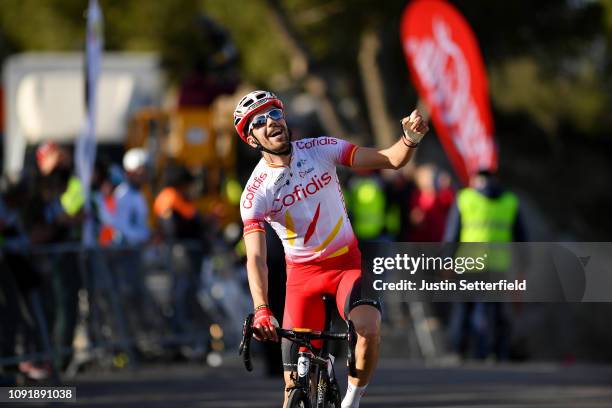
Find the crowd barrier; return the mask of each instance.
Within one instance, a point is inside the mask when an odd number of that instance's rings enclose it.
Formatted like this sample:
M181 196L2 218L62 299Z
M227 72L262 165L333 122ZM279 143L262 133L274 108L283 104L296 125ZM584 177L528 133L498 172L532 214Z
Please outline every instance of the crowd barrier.
M121 246L85 248L78 244L62 244L31 247L26 260L38 275L24 284L21 270L10 270L0 258L3 271L0 275L0 313L2 320L0 366L8 366L26 362L50 363L56 378L61 371L71 377L84 364L93 363L107 367L132 367L146 359L160 357L199 359L234 348L240 337L241 320L250 309L246 272L236 261L234 253L223 245L215 246L205 254L197 242L182 241L143 246Z

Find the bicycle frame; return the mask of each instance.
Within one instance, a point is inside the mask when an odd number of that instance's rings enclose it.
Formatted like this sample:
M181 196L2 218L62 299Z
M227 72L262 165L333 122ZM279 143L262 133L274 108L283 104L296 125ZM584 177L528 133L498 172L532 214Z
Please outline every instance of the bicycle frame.
M297 376L294 388L300 388L311 398L316 395L316 407L325 407L327 389L335 379L332 372L331 378L327 370L328 364L328 358L319 357L309 352L298 352L298 363Z

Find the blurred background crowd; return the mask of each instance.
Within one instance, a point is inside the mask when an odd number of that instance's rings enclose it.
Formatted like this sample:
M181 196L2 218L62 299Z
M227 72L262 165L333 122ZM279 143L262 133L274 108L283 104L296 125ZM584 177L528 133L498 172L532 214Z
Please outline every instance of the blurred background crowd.
M22 374L42 380L94 365L117 369L153 359L201 360L212 366L222 364L225 353L233 353L241 335L241 321L251 308L245 272L238 204L242 189L259 155L238 140L231 122L233 108L244 92L268 87L284 99L293 139L330 135L364 145L383 146L400 135L396 120L409 113L419 100L409 80L399 41L399 17L406 1L354 2L308 0L228 2L185 0L148 2L101 0L105 48L99 85L97 152L90 186L83 186L75 171L75 145L84 120L83 46L85 39L84 0L52 1L7 0L0 3L0 56L3 66L0 106L3 175L0 192L0 375ZM608 240L611 221L605 214L612 201L609 185L612 120L608 110L612 88L612 1L454 2L475 30L488 70L499 157L498 175L482 174L472 187L495 200L510 189L520 203L511 221L510 241ZM382 354L438 359L453 353L461 358L500 359L611 360L610 347L601 347L612 334L606 321L607 305L532 305L505 311L463 310L460 318L450 305L422 305L387 314ZM339 169L352 225L360 241L433 242L462 239L457 197L462 188L432 129L413 162L399 172L355 172ZM271 304L278 317L283 304L284 262L281 243L268 231ZM273 347L267 350L271 374L281 369L278 351ZM511 323L520 312L527 317L521 330ZM477 325L478 315L504 324ZM410 348L399 346L408 332ZM423 344L423 326L432 340Z

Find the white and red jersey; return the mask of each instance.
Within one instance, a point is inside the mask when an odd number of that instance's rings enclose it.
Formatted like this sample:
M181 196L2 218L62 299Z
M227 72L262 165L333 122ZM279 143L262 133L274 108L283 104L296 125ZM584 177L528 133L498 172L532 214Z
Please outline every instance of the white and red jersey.
M262 158L254 170L242 194L240 204L241 214L244 225L244 235L264 230L264 221L269 222L282 241L288 264L300 264L333 258L347 253L357 243L346 210L343 195L336 171L336 165L351 166L357 147L346 141L330 137L320 137L292 142L292 152L290 165L285 166L268 163Z

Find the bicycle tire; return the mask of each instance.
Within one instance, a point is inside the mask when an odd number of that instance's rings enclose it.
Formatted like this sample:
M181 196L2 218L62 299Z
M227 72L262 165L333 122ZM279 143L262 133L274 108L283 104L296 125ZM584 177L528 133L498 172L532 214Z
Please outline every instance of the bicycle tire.
M341 408L341 402L340 393L336 381L332 382L328 375L326 371L321 370L318 376L316 402L316 407L333 408ZM321 402L321 395L323 399Z
M303 389L296 388L291 391L289 395L288 399L287 408L312 408L307 394Z

